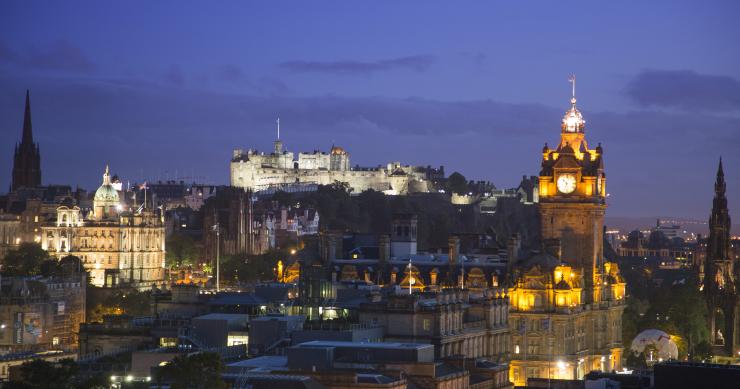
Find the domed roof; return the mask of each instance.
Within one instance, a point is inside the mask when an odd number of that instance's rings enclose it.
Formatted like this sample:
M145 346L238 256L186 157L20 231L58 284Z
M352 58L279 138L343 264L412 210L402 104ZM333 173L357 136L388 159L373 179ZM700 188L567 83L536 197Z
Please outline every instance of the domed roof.
M562 120L562 130L565 132L569 132L573 133L578 132L583 132L585 125L585 121L582 115L575 105L575 98L571 100L572 104L572 108L567 111Z
M580 111L576 108L575 85L575 76L571 76L569 80L572 84L573 89L572 90L571 107L565 114L562 120L562 131L565 132L574 133L578 132L583 133L585 126L585 121Z
M653 346L658 354L654 356L654 360L659 358L665 360L672 359L676 359L678 356L678 349L677 345L670 335L660 330L654 329L647 329L637 335L632 342L630 349L634 354L639 354L643 352L647 346Z
M346 155L347 153L342 147L338 146L333 146L331 149L330 153L333 155Z
M103 178L103 183L97 190L94 197L94 201L109 202L119 202L119 196L118 192L111 184L109 170L108 166L106 164L106 169Z

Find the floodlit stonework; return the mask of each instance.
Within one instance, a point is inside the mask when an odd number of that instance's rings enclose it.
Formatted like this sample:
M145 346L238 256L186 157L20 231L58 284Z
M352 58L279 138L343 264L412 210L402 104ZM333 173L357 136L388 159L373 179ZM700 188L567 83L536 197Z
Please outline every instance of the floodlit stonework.
M517 386L525 385L528 378L582 379L591 370L609 371L621 369L622 345L622 314L624 309L625 285L616 263L608 262L604 257L603 247L604 235L603 222L606 206L606 185L601 144L590 150L585 138L585 121L576 107L575 94L562 122L561 142L556 149L550 149L546 144L542 152L542 168L539 179L539 209L544 252L519 263L510 278L513 284L509 294L511 305L509 320L512 336L513 352L510 367L510 380Z
M41 246L60 259L68 255L73 255L79 257L90 274L93 284L98 286L114 287L120 285L132 286L141 289L148 289L155 285L161 286L165 278L165 230L163 218L160 212L144 208L133 210L120 201L118 192L111 184L107 166L102 185L96 192L93 203L93 210L86 214L77 206L60 205L57 209L57 218L41 228Z
M283 149L283 143L279 139L274 142L273 153L267 154L250 149L246 151L239 149L234 150L230 168L231 185L254 191L259 191L277 188L299 187L309 185L330 185L336 182L345 183L356 193L371 189L389 194L402 194L431 191L431 185L427 178L428 168L405 165L395 162L373 168L350 167L350 154L342 148L335 146L328 153L317 151L307 153L301 152L297 155Z

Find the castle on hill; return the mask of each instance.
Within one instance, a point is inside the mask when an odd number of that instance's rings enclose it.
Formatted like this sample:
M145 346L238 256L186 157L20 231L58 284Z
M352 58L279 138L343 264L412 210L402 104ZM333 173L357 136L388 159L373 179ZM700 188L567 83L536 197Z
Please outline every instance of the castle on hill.
M235 149L230 166L230 185L257 192L266 190L305 191L317 185L330 185L338 182L347 184L353 193L357 193L370 189L393 195L403 195L411 193L428 192L432 191L432 180L444 177L444 169L418 166L403 165L399 162L392 162L376 167L369 168L350 165L350 155L343 147L333 146L328 153L320 151L306 152L299 152L296 159L295 153L285 150L279 136L278 126L278 138L274 142L274 150L268 154L251 149L247 150Z

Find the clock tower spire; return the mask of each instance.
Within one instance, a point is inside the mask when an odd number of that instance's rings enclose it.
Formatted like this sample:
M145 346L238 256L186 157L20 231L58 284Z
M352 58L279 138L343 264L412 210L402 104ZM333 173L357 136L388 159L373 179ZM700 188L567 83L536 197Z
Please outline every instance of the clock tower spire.
M539 175L539 197L538 208L541 229L542 251L520 260L510 269L512 284L508 294L511 302L509 321L525 328L539 327L535 341L524 331L512 331L512 343L517 351L511 356L510 375L517 386L525 385L528 377L571 379L582 379L587 372L594 370L608 371L621 369L623 349L621 338L621 319L625 307L624 302L626 284L619 271L619 265L604 259L604 218L606 207L605 179L602 148L600 144L594 149L590 149L585 139L585 121L576 106L575 89L575 77L571 77L571 101L561 124L560 143L553 149L546 143L542 150L542 168ZM560 367L555 375L551 374L552 360L557 360ZM568 332L579 334L575 337L562 336ZM524 351L519 353L520 344Z
M600 144L594 149L590 149L585 138L585 120L576 106L575 89L575 76L571 76L569 80L572 86L571 108L566 111L561 123L561 141L554 150L546 146L542 152L542 167L539 180L540 204L539 202L543 240L560 240L561 260L571 266L583 268L588 299L598 301L600 292L600 269L604 263L603 252L603 219L606 207L606 183L603 162L603 150Z

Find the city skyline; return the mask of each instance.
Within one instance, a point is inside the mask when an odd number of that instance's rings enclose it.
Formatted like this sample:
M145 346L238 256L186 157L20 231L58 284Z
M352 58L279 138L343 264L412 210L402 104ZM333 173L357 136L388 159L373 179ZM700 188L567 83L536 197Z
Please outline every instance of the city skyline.
M140 5L111 12L92 4L83 10L59 9L64 19L48 9L7 5L0 42L0 130L7 143L2 153L1 183L10 183L12 144L20 140L25 89L30 88L35 137L42 154L43 183L76 184L94 190L107 162L117 174L132 180L196 175L218 184L228 183L228 164L232 149L254 147L268 152L275 135L275 118L281 117L282 137L289 151L328 149L332 143L345 147L359 165L375 165L391 159L419 165L444 165L448 173L459 171L471 179L489 180L500 187L515 187L522 175L536 175L540 167L529 157L543 138L554 144L570 95L567 75L578 74L578 99L590 141L605 144L610 216L670 216L707 219L712 191L713 173L720 154L725 160L730 213L740 201L740 182L737 133L740 87L731 16L738 6L726 2L714 7L661 3L616 9L580 4L571 9L547 5L530 11L513 5L454 11L433 4L422 16L401 5L349 9L333 4L332 23L310 24L322 10L282 3L270 8L228 6L208 17L198 15L198 8L183 4L165 28L154 22L169 10L163 5L152 6L149 20ZM245 19L241 27L221 27L211 19ZM465 26L445 27L445 17L468 21ZM32 19L44 27L23 31L19 26ZM162 46L177 36L188 44ZM404 23L410 17L422 18L428 23ZM566 17L577 18L578 24L561 23Z

